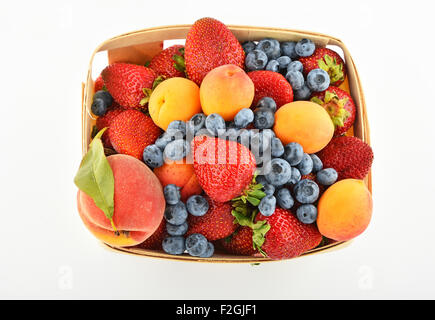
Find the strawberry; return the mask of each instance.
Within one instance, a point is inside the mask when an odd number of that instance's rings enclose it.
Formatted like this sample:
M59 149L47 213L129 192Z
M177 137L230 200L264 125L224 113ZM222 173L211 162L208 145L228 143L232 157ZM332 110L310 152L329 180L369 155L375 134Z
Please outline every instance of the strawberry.
M161 133L160 128L156 126L151 118L140 111L131 109L122 112L112 120L109 130L109 138L114 148L118 153L130 155L140 160L142 159L144 149L149 145L154 143Z
M102 90L103 90L104 86L104 82L101 73L97 78L94 83L94 92L96 92Z
M154 70L146 67L132 64L122 63L114 63L106 67L102 72L102 77L107 90L112 96L115 101L125 108L142 108L148 101L155 78L156 79L157 75Z
M106 127L109 128L114 118L121 113L121 112L125 110L121 107L115 102L114 101L112 105L110 108L104 116L100 117L97 118L96 123L96 127L98 131L99 131ZM108 133L108 130L106 130L101 137L104 147L109 148L113 148L113 147L110 141Z
M256 238L254 228L254 242L261 252L265 253L268 257L274 260L286 259L296 257L311 249L315 248L320 244L322 237L317 228L314 224L304 224L297 219L290 211L278 207L273 214L267 217L257 213L256 222L266 221L264 226L270 226L266 232Z
M356 113L356 109L355 104L353 100L349 94L343 90L336 87L330 86L326 91L322 92L314 93L312 96L311 101L319 104L324 107L329 114L334 124L335 128L334 136L338 136L344 134L353 124L355 120Z
M148 238L143 242L137 246L138 248L147 249L154 249L152 250L162 249L162 243L164 239L167 235L166 228L166 221L167 220L163 219L156 231Z
M241 45L237 39L232 33L224 24L217 20L212 18L202 18L194 23L187 35L185 46L185 62L188 78L200 85L206 74L213 69L222 65L233 64L238 66L243 69L244 67L245 54Z
M243 226L238 229L231 235L225 239L221 239L219 243L220 243L225 250L230 253L238 255L246 255L248 256L253 255L259 251L254 249L253 242L253 232L251 228L246 226Z
M322 161L324 168L333 168L338 172L338 180L350 178L357 179L362 179L369 173L373 160L373 152L370 146L358 138L346 136L334 137L327 146L317 154Z
M326 71L330 76L331 85L339 87L344 80L346 76L346 69L345 64L343 60L338 53L330 49L326 48L317 48L311 56L307 57L302 57L298 60L302 63L305 76L307 76L310 71L320 68Z
M169 47L162 51L153 58L148 66L150 68L154 70L157 74L166 77L164 78L181 77L185 77L184 47L185 46L179 45L175 45L170 47Z
M192 142L192 150L194 165L194 171L202 188L210 198L218 202L226 202L240 196L248 191L250 184L253 179L256 168L256 164L255 157L248 148L234 141L229 141L217 138L205 136L196 136Z
M291 86L284 76L279 73L271 71L266 71L261 70L257 71L253 71L248 73L248 75L254 83L255 90L255 94L252 106L256 106L259 100L265 97L269 97L273 98L276 103L278 108L285 104L289 103L293 101L293 91Z
M224 238L232 234L236 230L237 226L234 222L234 218L232 214L232 206L230 202L217 202L207 197L207 200L209 204L209 209L205 215L199 216L189 215L188 220L189 229L186 234L187 236L195 233L199 233L205 236L210 241L212 241Z

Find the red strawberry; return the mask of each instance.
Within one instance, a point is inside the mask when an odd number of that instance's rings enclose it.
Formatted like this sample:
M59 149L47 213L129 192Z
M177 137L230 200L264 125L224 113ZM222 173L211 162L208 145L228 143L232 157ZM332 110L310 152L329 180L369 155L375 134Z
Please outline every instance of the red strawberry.
M113 119L110 125L109 132L109 138L114 148L118 153L130 155L141 160L142 158L144 149L149 145L154 143L161 133L160 128L156 126L151 118L140 111L131 109L129 110L125 110Z
M324 168L333 168L338 172L338 180L350 178L357 179L363 179L368 173L371 167L373 160L373 152L370 146L358 138L346 136L334 137L327 146L317 154L322 161Z
M296 257L311 249L317 247L322 240L322 236L314 224L306 225L301 222L288 210L277 208L271 216L267 217L257 213L256 221L265 221L271 228L265 233L264 242L261 246L261 250L270 258L274 260L286 259Z
M162 243L164 239L167 235L166 228L166 221L167 220L163 219L156 231L148 238L143 242L137 246L137 247L145 249L151 249L155 250L162 249Z
M341 135L347 132L347 131L353 124L355 120L356 112L356 108L353 100L350 95L345 91L336 87L330 86L326 91L313 94L311 101L322 105L329 114L334 124L335 128L335 136Z
M125 110L121 107L115 102L114 102L110 108L104 116L100 117L97 118L96 123L97 130L99 131L106 127L109 128L114 118L121 113L121 112ZM103 133L102 138L103 143L106 148L113 148L113 147L110 141L108 133L108 129L107 131Z
M243 226L238 229L230 236L224 239L219 242L226 251L233 254L240 255L246 255L248 256L253 255L259 251L254 249L253 244L253 230L249 227Z
M180 45L174 45L162 51L153 58L150 63L148 67L152 69L159 75L161 75L167 78L178 77L185 77L184 49L184 46Z
M226 202L241 195L249 187L256 169L256 163L255 158L248 148L236 142L205 136L196 136L192 142L192 152L194 159L194 169L200 185L210 198L219 202Z
M112 96L115 101L125 108L140 108L147 103L156 75L155 71L146 67L138 65L123 63L114 63L105 68L102 72L102 76L105 85L108 91Z
M276 103L278 108L285 104L289 103L293 101L293 91L291 86L284 76L279 73L271 71L253 71L248 73L248 75L254 83L255 89L255 94L252 106L256 106L259 100L265 97L270 97L274 99Z
M196 21L187 34L185 46L185 60L186 70L188 77L199 85L207 73L218 66L229 64L233 64L238 66L243 69L245 56L243 48L237 39L225 25L216 19L210 18L203 18Z
M104 84L104 82L102 78L102 77L101 73L98 78L95 80L94 85L94 92L96 92L102 90L103 90Z
M205 236L210 241L212 241L224 238L232 234L236 230L237 226L234 222L234 218L232 214L232 206L230 202L217 202L207 197L209 205L209 209L205 215L197 217L189 214L188 221L189 228L186 234L187 235L195 233L199 233Z
M345 64L343 60L338 53L330 49L326 48L317 48L314 52L312 56L306 57L302 57L298 60L302 63L305 76L312 70L315 69L320 68L328 72L330 76L332 86L339 86L344 80L346 76L346 69Z

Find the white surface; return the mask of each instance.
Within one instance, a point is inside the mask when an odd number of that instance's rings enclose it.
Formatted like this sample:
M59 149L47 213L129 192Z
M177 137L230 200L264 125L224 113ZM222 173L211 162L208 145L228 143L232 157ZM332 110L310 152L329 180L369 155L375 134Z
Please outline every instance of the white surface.
M268 299L327 298L435 298L435 256L432 242L435 222L434 197L435 130L431 129L435 116L433 94L435 84L433 56L434 44L429 30L435 30L430 1L368 1L358 4L347 1L292 1L180 1L176 4L169 1L107 1L46 1L30 2L2 1L0 5L1 65L0 74L1 107L0 144L0 298L178 298ZM91 53L100 42L121 33L153 26L193 22L202 16L212 16L230 24L270 26L317 31L342 39L349 49L359 70L366 96L375 158L373 169L374 214L370 228L349 247L337 252L257 266L178 263L117 254L103 249L83 226L76 211L74 177L81 158L80 131L81 86Z

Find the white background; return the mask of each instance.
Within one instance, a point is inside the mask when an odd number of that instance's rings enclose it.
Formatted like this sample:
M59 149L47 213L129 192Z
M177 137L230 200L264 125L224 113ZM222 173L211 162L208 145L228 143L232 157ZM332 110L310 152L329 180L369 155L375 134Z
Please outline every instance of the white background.
M435 158L434 101L435 74L433 30L435 25L430 1L330 1L188 1L105 1L2 1L0 5L1 64L0 71L0 298L56 298L231 299L369 298L435 298L434 209ZM366 96L375 160L373 167L374 214L370 228L348 247L340 251L258 266L242 265L198 264L157 260L114 253L104 249L83 226L76 211L74 177L81 158L80 125L81 83L84 79L91 53L98 44L111 37L129 31L155 26L193 22L204 16L212 16L228 24L267 26L317 31L340 38L348 47L358 67Z

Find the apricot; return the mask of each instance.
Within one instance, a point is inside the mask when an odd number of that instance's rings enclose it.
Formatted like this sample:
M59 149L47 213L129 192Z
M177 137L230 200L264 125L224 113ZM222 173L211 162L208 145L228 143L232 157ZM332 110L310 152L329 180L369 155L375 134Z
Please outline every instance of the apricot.
M333 137L334 131L334 126L330 117L326 110L318 104L308 101L297 101L286 104L277 110L275 114L275 124L273 129L276 135L282 142L285 145L291 142L296 142L301 145L306 153L316 153L325 147Z
M154 90L151 94L148 107L150 115L155 124L165 131L170 123L175 120L180 120L187 121L194 115L201 112L201 106L200 102L199 89L198 85L189 79L178 77L174 77L161 82Z
M326 190L320 199L318 205L318 212L317 225L319 230L322 235L328 238L339 241L344 241L349 240L361 234L366 229L370 222L372 214L373 203L371 194L362 180L352 179L345 179L334 184Z
M255 90L253 82L243 69L233 64L228 64L216 68L212 70L206 75L201 84L200 91L200 97L202 109L205 115L216 113L220 115L227 121L231 121L234 117L241 109L250 107L254 98Z
M153 173L144 163L137 159L127 155L118 154L107 157L109 164L112 169L114 177L114 208L113 221L118 232L114 231L110 221L101 209L96 206L94 200L80 189L77 196L79 214L85 225L93 235L102 241L113 246L123 247L124 246L132 246L141 243L154 233L163 219L163 215L165 208L165 201L161 184L157 178Z
M202 193L202 189L196 176L194 171L193 164L183 163L186 161L169 162L167 161L163 166L154 169L154 173L160 181L163 187L169 184L174 184L181 188L180 192L182 201L186 201L191 195L200 194Z

